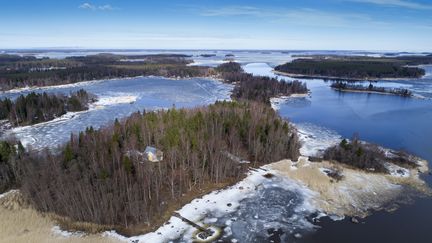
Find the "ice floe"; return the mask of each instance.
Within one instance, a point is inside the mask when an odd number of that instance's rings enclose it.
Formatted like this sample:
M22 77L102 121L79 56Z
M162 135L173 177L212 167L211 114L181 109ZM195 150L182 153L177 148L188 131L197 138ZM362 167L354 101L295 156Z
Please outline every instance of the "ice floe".
M326 149L337 144L341 141L342 137L336 132L327 128L316 125L309 123L300 123L295 125L297 129L299 137L302 144L300 149L300 153L304 156L317 156L321 155L324 151Z

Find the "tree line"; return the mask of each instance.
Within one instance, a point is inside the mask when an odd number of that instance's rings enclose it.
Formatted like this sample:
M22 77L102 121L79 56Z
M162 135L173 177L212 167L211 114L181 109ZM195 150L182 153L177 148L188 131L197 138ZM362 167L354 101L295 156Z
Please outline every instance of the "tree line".
M208 75L208 67L187 66L192 62L189 56L172 54L162 55L148 55L128 56L108 54L95 55L75 57L69 57L65 59L42 59L7 56L0 60L0 89L6 90L18 87L33 86L44 86L73 83L92 80L141 76L151 76L149 75L181 78L190 77L200 77Z
M175 202L192 189L241 178L250 166L256 166L287 158L298 159L300 145L294 128L286 121L280 118L269 106L254 102L218 102L212 106L189 109L171 109L163 111L136 113L128 118L98 130L90 128L76 135L72 135L69 142L60 148L60 152L52 153L48 151L42 154L30 154L19 161L22 166L20 177L21 191L37 209L43 212L52 212L76 220L125 227L145 222L150 224L161 217L171 202ZM157 163L147 162L140 154L148 146L154 146L164 151L164 161ZM230 155L250 161L250 164L241 164Z
M86 92L86 91L82 89L72 93L68 96L59 94L39 93L32 92L27 95L20 95L15 101L8 98L0 100L0 119L6 119L14 126L21 126L34 124L48 121L65 114L66 112L70 111L70 112L87 110L90 102L95 101L95 96Z

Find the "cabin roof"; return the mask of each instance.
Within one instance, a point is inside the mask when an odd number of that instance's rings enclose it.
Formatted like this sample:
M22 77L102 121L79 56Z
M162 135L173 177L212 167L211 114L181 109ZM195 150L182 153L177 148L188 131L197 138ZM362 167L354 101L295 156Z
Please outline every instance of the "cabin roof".
M158 150L156 148L149 146L147 146L144 152L145 153L151 153L156 154Z

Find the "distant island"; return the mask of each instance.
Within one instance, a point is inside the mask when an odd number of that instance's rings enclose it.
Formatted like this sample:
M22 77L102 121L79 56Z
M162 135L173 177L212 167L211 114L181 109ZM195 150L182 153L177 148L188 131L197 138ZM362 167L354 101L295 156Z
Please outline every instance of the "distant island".
M183 78L208 76L209 67L189 66L187 65L193 62L191 56L179 54L132 55L134 56L124 55L106 54L102 53L97 55L79 56L68 57L64 59L37 58L33 56L22 56L16 55L0 54L0 90L8 90L16 88L40 86L46 86L75 83L84 81L142 76L161 76L171 78Z
M209 58L207 57L213 57L217 55L215 54L202 54L198 56Z
M332 88L338 91L345 92L355 92L372 93L385 94L389 94L401 96L406 97L412 97L413 95L411 91L407 89L395 88L387 88L374 86L371 82L368 86L365 86L357 84L351 84L347 82L344 82L338 81L331 84L331 88Z
M422 56L385 57L367 57L363 56L359 57L354 56L327 56L315 55L313 56L302 56L295 60L275 67L275 72L279 74L293 77L310 78L318 78L336 80L358 81L367 80L393 79L414 78L419 78L426 74L423 69L414 66L426 64L432 64L432 55Z

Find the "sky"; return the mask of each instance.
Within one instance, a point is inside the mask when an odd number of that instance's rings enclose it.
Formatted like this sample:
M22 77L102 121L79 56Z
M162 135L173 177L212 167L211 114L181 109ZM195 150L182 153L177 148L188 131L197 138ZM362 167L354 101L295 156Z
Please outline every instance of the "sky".
M250 49L273 50L351 50L432 52L432 0L259 0L135 0L0 0L0 49L29 48L78 48L101 49L105 48L122 49Z

